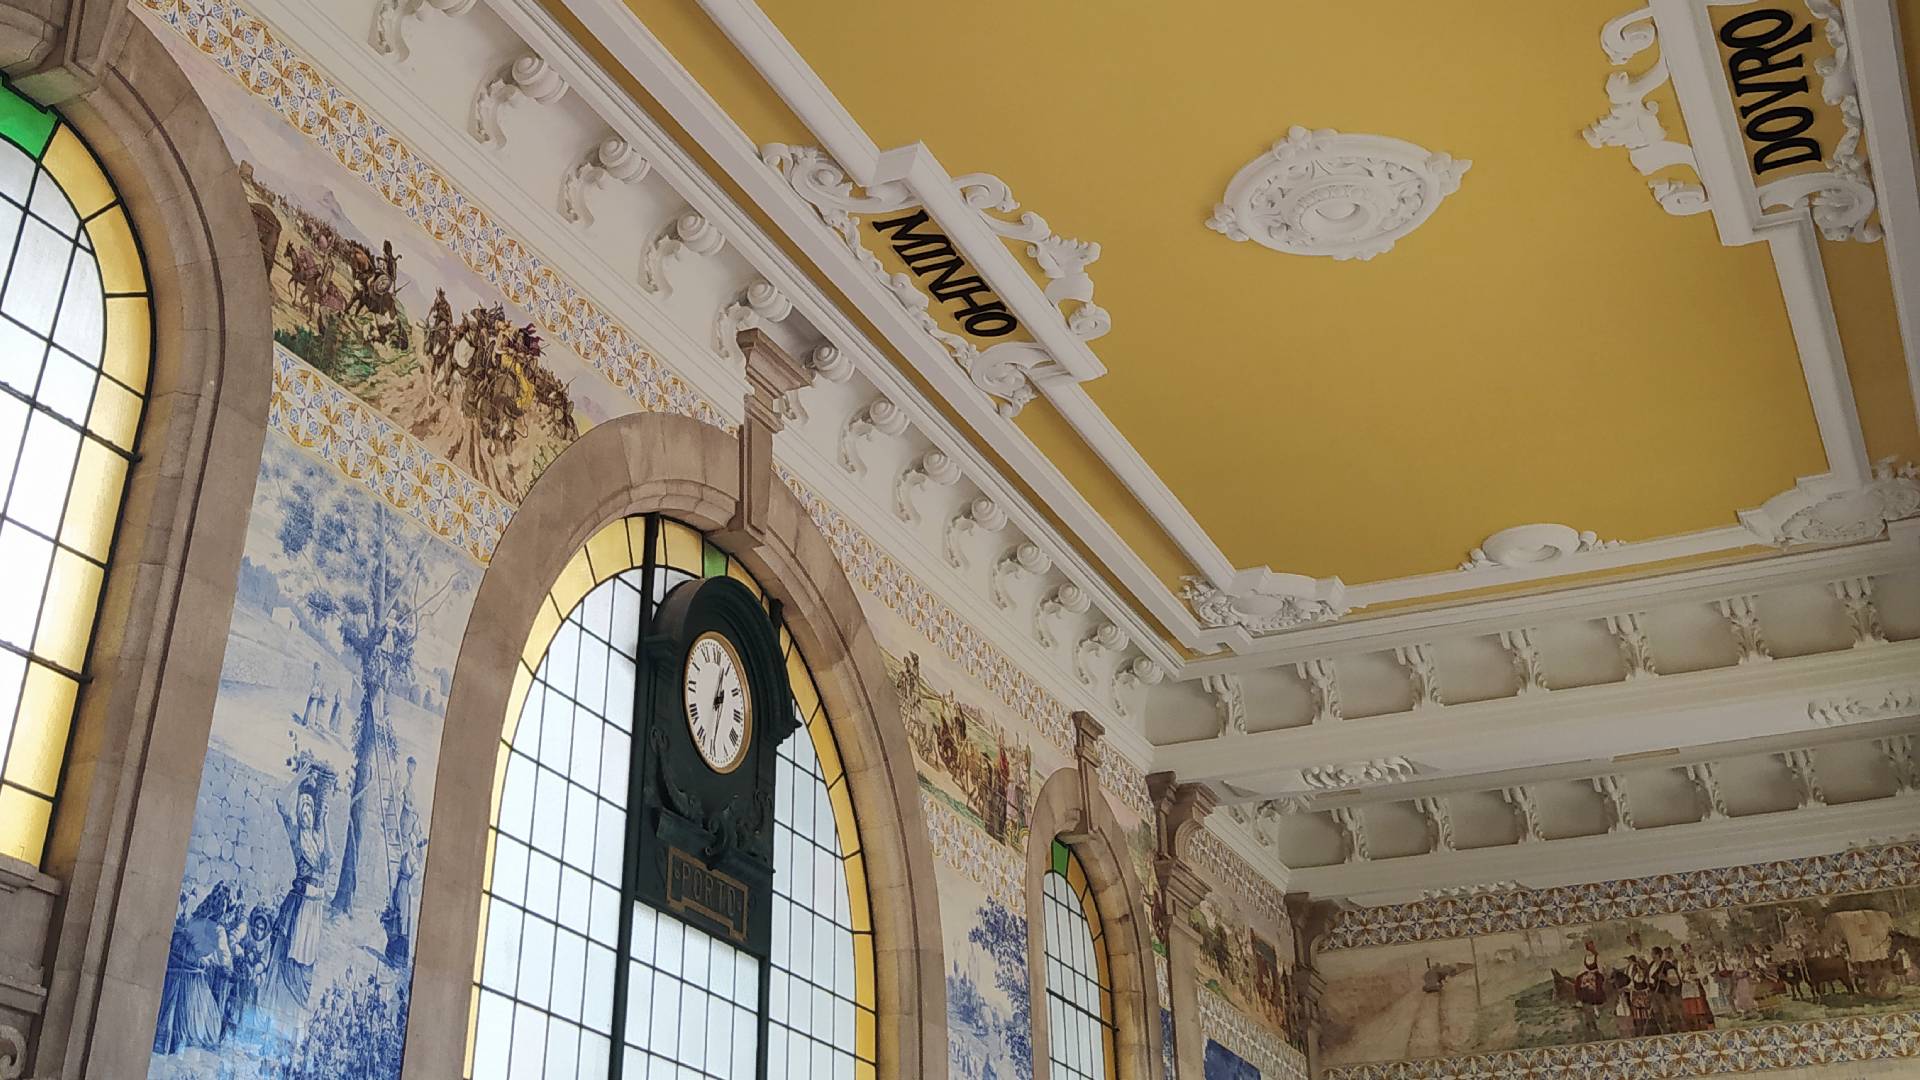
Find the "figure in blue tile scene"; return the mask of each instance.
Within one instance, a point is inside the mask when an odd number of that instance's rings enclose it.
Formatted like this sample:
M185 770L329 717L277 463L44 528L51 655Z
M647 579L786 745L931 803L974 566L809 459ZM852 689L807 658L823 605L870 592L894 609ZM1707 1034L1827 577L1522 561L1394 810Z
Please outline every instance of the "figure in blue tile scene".
M294 781L276 802L291 846L296 875L279 909L269 975L268 999L274 1008L305 1009L310 997L324 921L324 878L334 860L326 830L326 791L332 786L333 774L323 766L307 761L297 767Z

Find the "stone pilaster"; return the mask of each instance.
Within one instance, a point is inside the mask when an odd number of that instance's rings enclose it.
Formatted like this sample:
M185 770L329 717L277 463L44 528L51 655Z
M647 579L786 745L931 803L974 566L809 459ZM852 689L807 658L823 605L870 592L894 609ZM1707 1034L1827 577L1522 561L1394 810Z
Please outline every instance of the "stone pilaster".
M1204 1065L1204 1044L1199 1028L1199 988L1196 975L1200 938L1191 923L1191 915L1211 889L1187 858L1188 839L1199 830L1215 803L1213 792L1202 784L1178 782L1172 773L1161 772L1147 776L1149 793L1155 807L1156 841L1154 868L1158 888L1157 931L1168 947L1170 1008L1173 1019L1176 1073L1183 1080L1201 1078Z
M744 399L744 415L739 431L740 497L733 518L719 538L725 543L760 546L765 543L772 486L778 482L773 468L773 436L785 427L779 399L811 383L811 374L791 358L763 330L751 329L740 332L736 340L746 361L747 392Z
M1292 923L1295 948L1295 967L1292 981L1297 1001L1288 1002L1290 1034L1308 1058L1309 1075L1317 1075L1320 1058L1318 1042L1320 1007L1326 983L1316 964L1318 945L1330 928L1340 906L1333 901L1312 899L1305 893L1290 893L1285 898L1287 912Z

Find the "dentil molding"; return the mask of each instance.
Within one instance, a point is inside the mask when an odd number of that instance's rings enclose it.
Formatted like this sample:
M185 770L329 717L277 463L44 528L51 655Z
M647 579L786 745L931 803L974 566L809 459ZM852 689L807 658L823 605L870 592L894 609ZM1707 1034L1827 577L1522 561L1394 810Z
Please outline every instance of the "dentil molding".
M1343 133L1329 129L1312 130L1296 124L1283 139L1237 172L1206 225L1237 242L1251 241L1274 250L1292 254L1366 260L1383 253L1431 216L1445 197L1456 191L1471 162L1432 152L1404 140L1378 135Z

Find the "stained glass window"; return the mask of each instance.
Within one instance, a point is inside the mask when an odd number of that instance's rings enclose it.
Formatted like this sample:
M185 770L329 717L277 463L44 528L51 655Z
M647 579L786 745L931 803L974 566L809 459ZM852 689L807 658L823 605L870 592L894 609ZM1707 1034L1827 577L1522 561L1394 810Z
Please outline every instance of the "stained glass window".
M1053 1076L1062 1080L1111 1080L1114 1074L1114 1014L1107 951L1098 910L1080 861L1066 845L1057 840L1052 843L1050 866L1043 878L1045 977L1048 1014L1049 1057Z
M0 84L0 333L0 583L0 853L40 864L79 694L85 683L93 634L148 385L151 328L147 278L123 204L84 141L60 118Z
M872 1080L877 1074L873 943L862 854L839 755L812 676L784 628L780 632L800 728L776 750L775 888L770 965L621 894L638 634L649 612L676 584L699 577L730 575L761 594L750 573L695 531L667 518L631 518L603 528L568 565L542 606L516 671L498 769L469 1034L468 1076L478 1080L564 1080L792 1077L798 1080ZM763 1040L768 1073L759 1072Z

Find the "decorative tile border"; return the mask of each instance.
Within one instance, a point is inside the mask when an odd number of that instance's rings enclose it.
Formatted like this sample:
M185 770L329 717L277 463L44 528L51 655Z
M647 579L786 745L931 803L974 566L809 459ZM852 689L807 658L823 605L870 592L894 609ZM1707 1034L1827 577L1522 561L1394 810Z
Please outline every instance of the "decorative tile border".
M1257 871L1212 831L1203 828L1188 840L1188 853L1196 868L1219 884L1227 886L1260 915L1276 926L1289 926L1289 920L1284 901L1284 892Z
M989 896L1023 919L1026 911L1025 869L1017 856L1003 844L995 841L983 830L962 818L923 790L921 802L934 854L973 881L985 887Z
M1445 896L1394 905L1352 908L1339 913L1320 947L1322 951L1474 936L1505 931L1548 928L1589 922L1811 898L1920 884L1920 842L1905 842L1804 858L1536 890L1507 889L1466 896Z
M460 548L481 564L488 564L514 508L485 485L440 458L355 395L339 386L279 345L275 345L268 427L333 464L342 474L359 481L439 537Z
M1218 994L1203 988L1198 994L1199 1027L1202 1037L1216 1042L1258 1069L1263 1080L1308 1080L1309 1072L1306 1057L1276 1034L1240 1012Z
M515 304L529 311L547 332L580 355L648 411L673 412L725 427L721 414L579 288L467 196L440 169L410 147L325 74L283 41L261 20L240 6L218 0L137 0L143 6L339 162Z
M411 148L333 80L242 7L219 0L137 0L149 11L369 186L514 303L528 310L548 333L585 359L647 411L676 413L731 430L734 425L572 281L504 227L431 162ZM783 467L780 476L798 494L829 539L849 576L906 620L1069 756L1073 738L1067 705L1047 692L997 647ZM1142 772L1118 755L1108 755L1101 772L1109 789L1143 817L1151 813Z
M1324 1080L1615 1080L1664 1080L1866 1061L1920 1057L1920 1011L1602 1042L1439 1059L1329 1067L1323 1071Z

